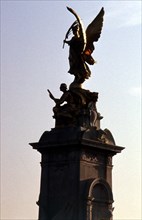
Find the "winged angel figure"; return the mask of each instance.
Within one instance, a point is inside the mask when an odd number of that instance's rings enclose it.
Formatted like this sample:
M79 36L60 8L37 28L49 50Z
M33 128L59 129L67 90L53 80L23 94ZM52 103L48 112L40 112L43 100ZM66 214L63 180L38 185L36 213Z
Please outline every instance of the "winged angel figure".
M102 29L103 23L104 9L102 8L99 13L94 20L90 23L85 32L82 22L80 18L75 11L71 8L67 7L67 8L76 18L76 20L71 26L67 32L65 37L64 44L66 43L70 46L69 57L69 62L70 66L69 73L74 75L75 77L74 83L78 84L82 84L85 80L89 78L91 74L91 72L88 65L92 65L96 62L95 61L92 56L92 54L95 48L93 44L95 42L97 42L100 37ZM73 35L74 36L70 39L72 40L66 40L72 31Z

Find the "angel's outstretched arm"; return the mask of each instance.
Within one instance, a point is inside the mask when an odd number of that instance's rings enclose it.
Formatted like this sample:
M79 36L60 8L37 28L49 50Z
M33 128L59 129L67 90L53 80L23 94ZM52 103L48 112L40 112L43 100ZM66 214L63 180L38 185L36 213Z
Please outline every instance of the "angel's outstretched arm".
M82 39L84 43L84 46L83 51L85 49L86 43L86 36L82 21L81 20L80 18L75 11L71 8L67 7L67 8L76 18L78 22L79 26L79 30L80 36Z
M68 43L66 44L70 45L70 39L69 41L65 40L64 39L63 43Z

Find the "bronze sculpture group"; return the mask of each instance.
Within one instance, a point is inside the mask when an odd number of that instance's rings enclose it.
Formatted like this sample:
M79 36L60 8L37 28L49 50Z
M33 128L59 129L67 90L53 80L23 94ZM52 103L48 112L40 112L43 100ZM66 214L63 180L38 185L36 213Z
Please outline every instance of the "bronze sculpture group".
M98 93L89 91L82 88L82 84L85 80L89 78L91 74L88 64L92 66L95 62L94 57L93 59L92 54L95 48L93 43L97 41L100 37L102 29L103 23L104 9L102 8L99 13L94 20L90 23L85 31L82 23L80 18L74 10L68 7L66 8L75 16L76 20L71 26L67 32L63 44L68 44L70 48L69 51L69 63L70 67L68 72L74 76L74 81L70 85L68 90L67 85L63 83L61 84L60 89L63 93L60 99L55 98L49 90L48 90L50 98L54 101L56 105L53 109L55 121L55 127L76 126L81 126L86 128L93 127L99 130L100 128L99 122L102 117L100 115L97 111L96 107L96 103L98 98ZM67 41L69 34L72 32L73 35L71 39Z

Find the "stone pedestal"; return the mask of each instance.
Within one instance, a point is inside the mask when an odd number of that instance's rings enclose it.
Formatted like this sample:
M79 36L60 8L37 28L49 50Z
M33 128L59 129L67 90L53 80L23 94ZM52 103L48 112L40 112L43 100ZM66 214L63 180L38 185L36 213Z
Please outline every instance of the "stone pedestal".
M42 157L41 162L41 185L39 199L37 203L39 206L39 220L112 220L113 203L112 184L112 159L114 155L121 152L124 148L122 147L116 146L113 138L111 134L108 130L102 135L100 140L100 133L104 131L98 131L94 128L88 129L81 127L65 127L63 128L55 128L48 132L44 132L38 143L31 143L34 149L38 150L41 154Z

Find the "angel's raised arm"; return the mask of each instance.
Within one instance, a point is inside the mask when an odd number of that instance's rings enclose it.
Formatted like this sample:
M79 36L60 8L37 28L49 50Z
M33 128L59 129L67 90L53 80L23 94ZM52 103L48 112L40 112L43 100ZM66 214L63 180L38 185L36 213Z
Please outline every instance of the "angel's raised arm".
M86 42L86 34L84 29L83 24L80 18L75 11L71 8L67 7L68 10L75 16L77 20L79 25L79 30L80 28L79 33L80 33L80 37L82 37L84 44L84 48L85 50Z

